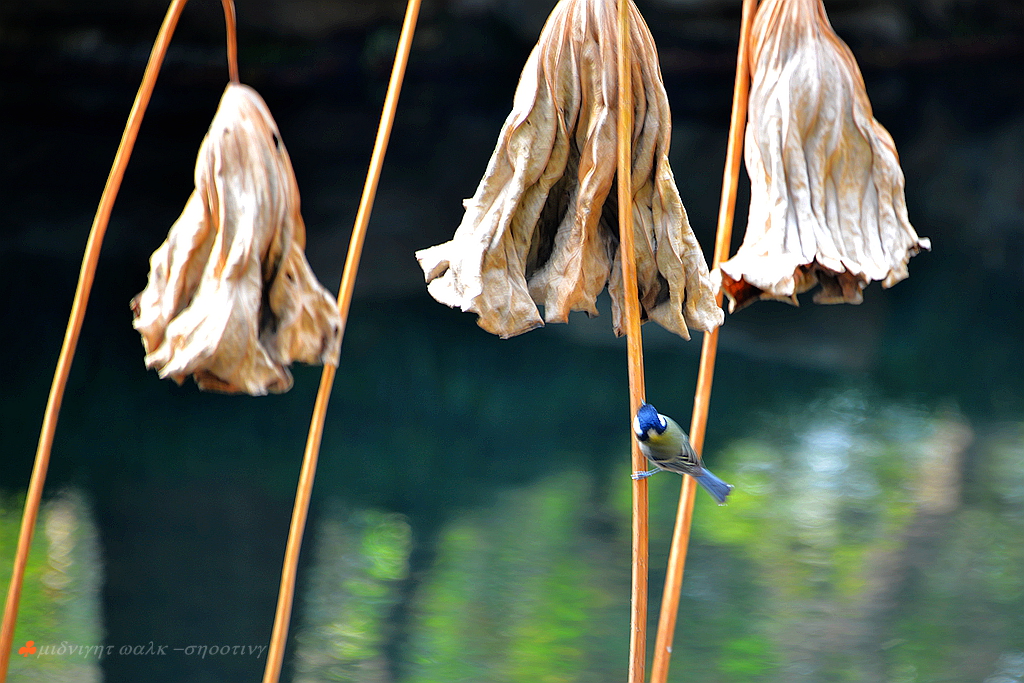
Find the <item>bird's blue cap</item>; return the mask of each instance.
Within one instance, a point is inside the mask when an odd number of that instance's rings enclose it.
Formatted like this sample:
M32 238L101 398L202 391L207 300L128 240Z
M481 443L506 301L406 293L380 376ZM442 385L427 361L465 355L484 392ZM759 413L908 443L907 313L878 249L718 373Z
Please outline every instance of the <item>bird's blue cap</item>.
M638 410L634 423L634 429L639 439L645 439L651 430L660 435L667 429L667 424L652 404L644 403Z

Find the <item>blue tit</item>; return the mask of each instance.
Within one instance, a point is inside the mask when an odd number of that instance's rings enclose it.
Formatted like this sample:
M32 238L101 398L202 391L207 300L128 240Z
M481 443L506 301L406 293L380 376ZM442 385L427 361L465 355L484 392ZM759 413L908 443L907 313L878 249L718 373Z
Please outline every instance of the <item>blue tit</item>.
M651 404L643 403L633 421L633 430L639 443L640 451L656 468L649 471L639 471L632 474L632 479L640 479L648 477L662 470L672 471L693 476L700 485L722 505L734 487L720 479L706 469L700 456L696 453L683 429L672 419L660 414Z

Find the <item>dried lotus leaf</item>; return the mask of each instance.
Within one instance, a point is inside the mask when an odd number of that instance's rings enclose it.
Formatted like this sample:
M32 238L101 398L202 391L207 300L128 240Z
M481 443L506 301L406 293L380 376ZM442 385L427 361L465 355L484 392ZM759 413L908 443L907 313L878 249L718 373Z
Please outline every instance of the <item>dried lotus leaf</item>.
M199 152L195 172L195 189L164 243L153 253L147 288L133 299L134 327L140 332L146 352L146 366L180 383L191 374L201 389L257 395L286 391L292 386L290 363L338 363L341 323L334 297L317 281L304 256L305 235L296 180L280 134L264 102L254 90L241 84L228 84Z
M747 230L739 251L715 272L734 310L764 297L796 303L796 295L821 284L814 300L819 303L860 303L864 286L877 279L887 288L908 276L907 263L920 249L930 249L930 240L919 237L909 222L904 194L904 179L892 137L874 117L862 77L852 53L832 29L820 0L763 0L756 13L752 29L750 98L745 143L746 164L751 182L751 199Z
M623 334L615 188L617 99L616 48L617 14L614 3L592 0L561 0L552 12L524 68L513 104L485 173L452 240L416 253L432 296L441 303L478 314L481 327L503 337L515 336L549 322L565 322L571 310L596 315L596 296L607 286L612 296L615 333ZM709 330L722 323L723 313L716 303L704 257L688 223L668 161L672 121L653 38L634 4L630 2L634 128L633 132L632 191L639 297L643 316L688 339L688 329ZM537 306L544 305L543 320Z

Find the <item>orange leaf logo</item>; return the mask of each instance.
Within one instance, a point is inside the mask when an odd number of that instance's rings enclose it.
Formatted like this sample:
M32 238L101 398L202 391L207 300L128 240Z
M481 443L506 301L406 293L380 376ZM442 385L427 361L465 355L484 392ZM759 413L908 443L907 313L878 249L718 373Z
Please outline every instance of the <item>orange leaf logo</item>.
M20 647L18 652L25 657L27 657L31 654L35 654L37 650L34 644L34 641L31 640L26 642L25 646Z

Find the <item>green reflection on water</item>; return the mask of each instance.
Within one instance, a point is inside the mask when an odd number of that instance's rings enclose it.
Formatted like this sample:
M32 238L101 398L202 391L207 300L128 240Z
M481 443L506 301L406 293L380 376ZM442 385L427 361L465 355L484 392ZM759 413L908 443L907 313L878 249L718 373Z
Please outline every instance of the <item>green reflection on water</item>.
M98 648L102 643L102 621L100 615L99 591L101 580L97 535L88 506L80 494L73 490L64 490L42 505L27 564L9 669L9 681L45 681L49 683L88 683L101 680ZM8 574L12 565L20 526L24 498L0 498L0 564ZM8 584L4 581L4 596Z
M384 675L383 646L389 613L398 599L397 582L407 574L410 545L410 527L402 515L369 510L346 513L333 509L317 525L315 559L307 601L306 616L298 632L297 681L382 680Z
M615 598L603 587L602 567L608 565L609 548L596 542L586 528L588 477L571 473L547 478L527 488L501 493L489 508L465 514L450 524L439 541L438 561L417 599L417 614L410 651L412 662L409 680L580 681L594 643L589 625L601 621L602 608Z
M978 681L1016 683L1024 678L1024 423L973 424L957 410L887 402L860 390L821 390L819 397L761 409L749 419L744 433L711 444L706 459L738 489L723 508L699 491L669 680L706 682L863 681ZM354 503L337 494L315 512L303 607L294 619L296 681L619 681L624 674L628 641L629 551L629 465L624 444L608 443L601 471L579 469L582 453L557 453L544 476L494 489L487 500L465 499L442 515L404 514ZM28 571L16 646L32 639L39 646L102 644L96 531L83 498L71 492L56 496L43 511ZM651 633L652 641L681 478L663 473L651 479ZM99 681L100 664L80 656L13 657L12 680ZM0 519L1 547L14 549L21 502L7 499Z
M809 403L762 411L748 432L707 455L721 475L738 486L729 506L721 508L702 495L698 497L670 681L981 681L996 675L1004 683L1024 645L1024 484L1019 465L1023 442L1021 425L973 426L955 411L887 403L859 391L839 391ZM374 615L360 622L363 636L380 631L397 599L407 600L410 617L402 622L401 681L614 681L623 675L628 637L629 553L628 462L612 465L623 486L602 487L595 473L559 468L555 457L551 474L527 485L500 490L489 502L460 511L421 542L431 544L431 560L405 598L399 596L410 550L403 517L382 536L401 541L348 543L355 555L326 562L340 577L353 562L369 569L379 563L396 569L377 578L382 591L364 598L351 582L338 582L332 594L322 582L310 590L309 602L338 605L334 618L351 624L366 609ZM659 595L680 479L666 474L651 479L651 635L656 625ZM321 651L333 653L336 674L322 680L389 680L384 639L365 651L339 654L338 645L353 634L326 634ZM360 666L336 668L347 658ZM320 531L321 545L331 534Z

